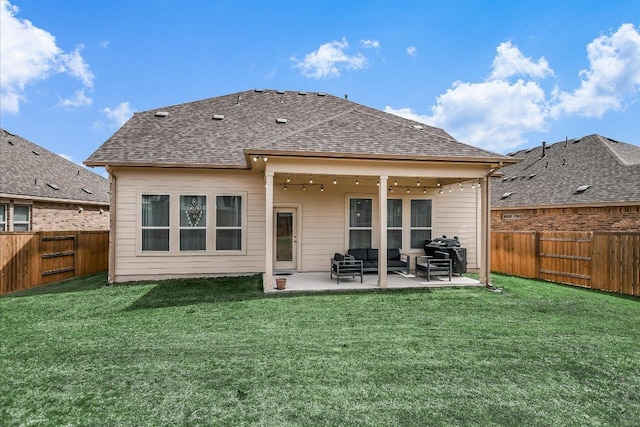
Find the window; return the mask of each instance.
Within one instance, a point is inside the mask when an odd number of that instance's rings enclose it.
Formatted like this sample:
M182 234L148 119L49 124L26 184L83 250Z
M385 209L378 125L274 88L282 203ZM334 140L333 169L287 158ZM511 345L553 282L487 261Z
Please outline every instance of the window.
M206 196L188 195L182 195L180 198L180 251L202 251L206 250L206 240L207 236L206 229Z
M168 195L142 195L142 251L169 251L169 214L170 200Z
M13 231L30 231L30 206L26 205L14 205L13 222Z
M242 196L216 196L216 214L215 249L218 251L238 251L242 250L242 220L243 216L242 203Z
M402 207L403 203L403 199L388 199L387 204L387 247L394 249L402 249L402 236L403 232L402 227L402 222L403 211Z
M411 202L411 223L410 240L412 249L416 249L423 248L426 239L431 239L432 215L432 201L428 199L413 199Z
M372 199L358 198L350 198L349 221L349 248L371 248L372 242Z
M8 231L7 230L7 221L6 223L7 217L7 206L5 205L0 205L0 232Z

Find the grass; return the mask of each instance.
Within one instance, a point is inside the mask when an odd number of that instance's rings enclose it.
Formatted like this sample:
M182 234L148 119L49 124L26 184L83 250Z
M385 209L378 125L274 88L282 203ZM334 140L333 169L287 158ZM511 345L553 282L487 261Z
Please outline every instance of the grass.
M103 287L107 277L101 274L72 280L0 298L0 425L116 425L120 426L199 425L329 426L370 425L586 426L637 425L640 415L640 300L518 278L495 276L493 283L503 288L502 294L476 288L312 294L262 295L259 277L171 281Z

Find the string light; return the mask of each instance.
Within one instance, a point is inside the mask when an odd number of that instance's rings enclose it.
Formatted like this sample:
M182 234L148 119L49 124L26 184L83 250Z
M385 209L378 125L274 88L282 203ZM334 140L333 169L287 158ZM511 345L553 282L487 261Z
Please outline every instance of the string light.
M302 190L305 191L306 191L306 187L303 183Z
M288 174L287 177L287 183L290 183L290 178Z
M356 178L355 184L358 185L359 185L359 179L357 175Z
M397 178L394 180L394 186L397 186L398 185Z
M321 184L320 189L321 193L322 192L324 191L324 187L323 184Z
M419 188L421 185L420 181L418 178L416 184Z
M311 184L313 184L313 177L314 176L310 175L309 182Z
M410 189L411 188L407 187L406 192L408 195L410 193Z
M337 181L335 176L334 175L333 182L334 185L337 184Z

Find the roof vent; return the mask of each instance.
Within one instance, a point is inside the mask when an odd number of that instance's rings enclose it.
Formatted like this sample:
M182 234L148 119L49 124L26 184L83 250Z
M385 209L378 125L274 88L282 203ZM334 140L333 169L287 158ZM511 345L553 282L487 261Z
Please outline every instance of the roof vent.
M8 144L13 146L14 144L12 141L8 140L7 141Z
M34 150L31 152L35 155L39 156L40 154L41 153L35 150Z
M503 177L502 180L502 182L506 182L509 181L509 177Z
M307 93L308 92L301 91L297 93L300 95L306 95Z
M82 188L83 191L88 194L93 194L92 191L86 188Z
M583 138L577 138L573 141L574 145L575 143L579 143L582 139Z
M168 117L169 113L165 111L159 111L155 113L155 117L160 117L165 118L163 117Z
M537 175L535 173L530 175L529 174L528 179L531 179L535 177Z
M501 197L501 199L505 199L509 197L514 193L512 192L505 192Z
M324 92L320 92L316 95L323 97L327 96L326 95L326 93Z
M225 116L222 114L214 114L213 116L213 120L223 120Z
M526 154L530 153L534 148L530 148L526 150L525 153Z
M413 124L412 126L411 124L411 127L417 130L422 130L424 129L422 125Z
M256 93L260 93L264 92L264 89L255 89L255 90Z
M285 91L283 90L277 90L276 93L279 94L285 94Z
M60 189L58 185L50 183L47 183L47 187L48 186L54 190L58 190Z
M287 119L283 118L276 118L276 123L280 124L284 124L287 123Z
M591 185L581 185L583 186L579 186L575 191L575 194L581 194L585 192L585 191L591 187Z

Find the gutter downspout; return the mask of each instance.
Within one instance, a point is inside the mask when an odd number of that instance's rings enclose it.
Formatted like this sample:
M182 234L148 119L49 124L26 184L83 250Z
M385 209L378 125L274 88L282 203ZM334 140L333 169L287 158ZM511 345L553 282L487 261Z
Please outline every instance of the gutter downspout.
M108 284L111 285L115 282L115 264L116 260L115 256L116 252L115 248L116 236L116 219L117 205L116 201L117 191L117 179L113 171L108 165L104 167L109 175L110 197L110 218L109 243L108 275Z

